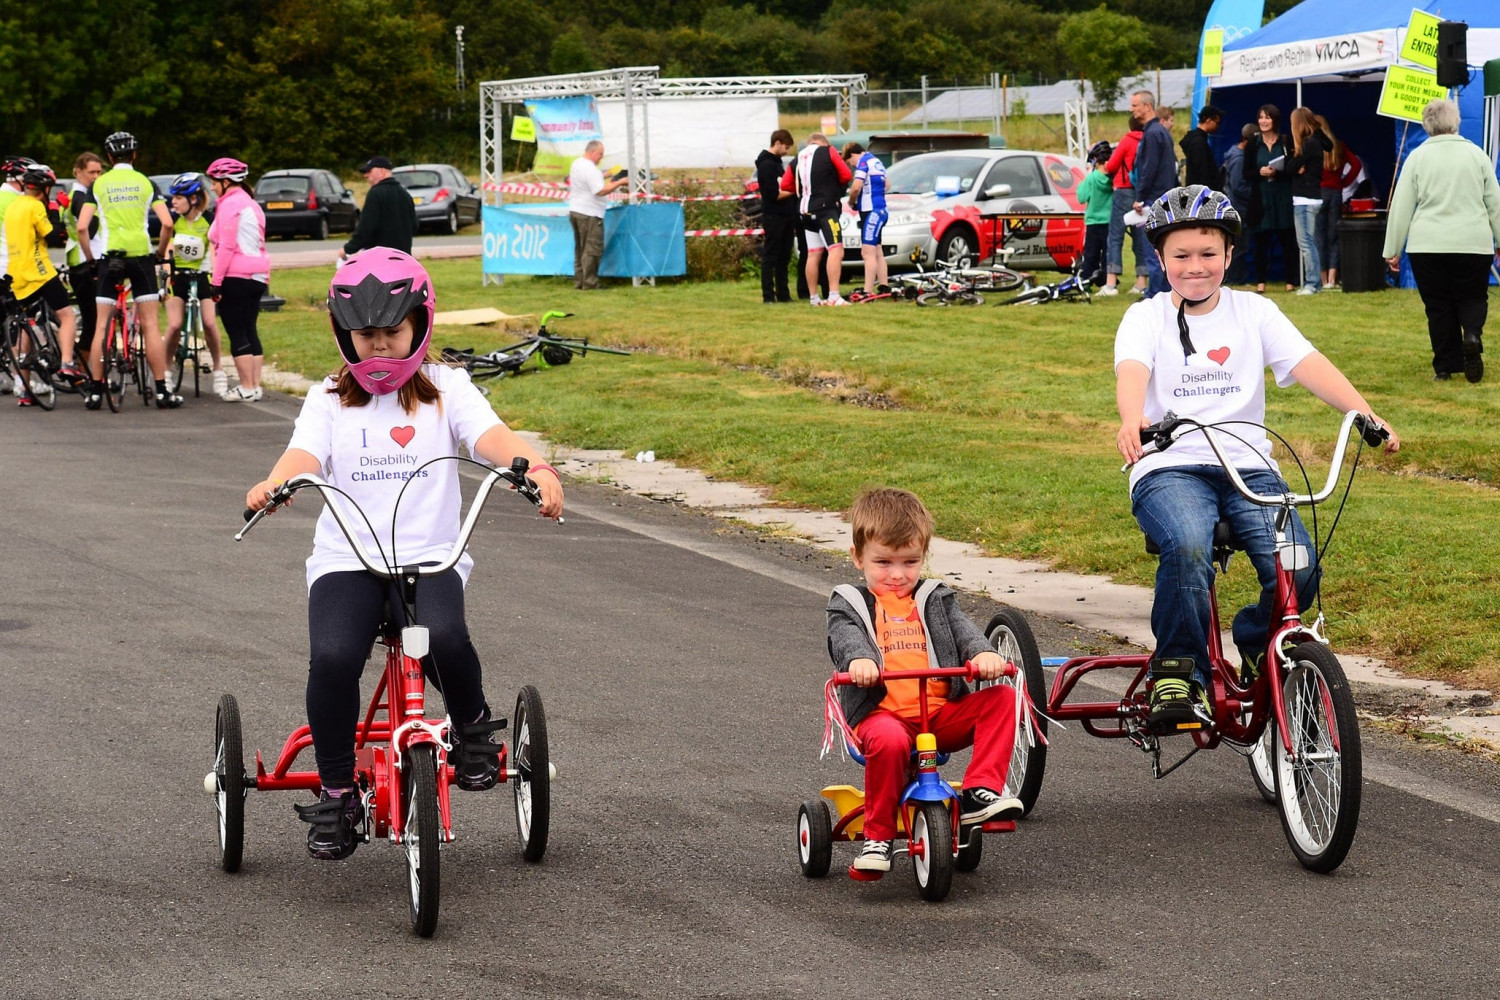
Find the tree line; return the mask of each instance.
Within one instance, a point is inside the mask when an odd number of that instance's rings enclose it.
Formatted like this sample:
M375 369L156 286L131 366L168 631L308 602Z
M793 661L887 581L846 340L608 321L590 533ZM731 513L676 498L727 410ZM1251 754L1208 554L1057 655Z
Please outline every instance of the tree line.
M64 174L79 150L99 150L104 136L121 128L142 140L142 165L153 172L200 167L217 155L236 154L259 170L292 165L325 167L347 175L359 161L376 151L405 160L434 158L472 164L476 158L477 87L483 80L657 64L665 77L810 73L867 73L874 88L916 85L924 74L943 82L1006 72L1015 84L1079 77L1101 80L1142 67L1190 65L1209 0L1050 0L796 0L674 0L306 0L132 0L73 0L62 8L21 4L0 17L0 150L43 158ZM458 89L455 27L464 26L464 86ZM1291 6L1294 0L1270 0L1268 13Z

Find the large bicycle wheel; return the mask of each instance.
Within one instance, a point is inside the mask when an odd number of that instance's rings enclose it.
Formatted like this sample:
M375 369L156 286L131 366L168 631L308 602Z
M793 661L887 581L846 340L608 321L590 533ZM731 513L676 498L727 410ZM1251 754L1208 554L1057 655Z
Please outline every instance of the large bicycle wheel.
M187 303L181 351L186 350L186 356L183 360L191 366L194 376L194 397L201 397L201 377L204 367L201 363L201 357L206 345L202 322L201 305L197 299L193 298ZM179 393L182 385L182 375L179 371Z
M914 873L920 895L929 902L938 902L947 897L951 887L954 863L951 806L945 802L923 802L914 815L909 844Z
M550 763L545 717L540 696L534 685L525 685L519 693L512 722L515 777L512 782L516 814L517 829L525 861L536 862L544 856L548 836L550 812Z
M125 381L129 372L129 365L123 352L124 334L123 326L118 318L111 320L106 333L106 347L103 359L103 372L106 401L111 412L118 413L123 405Z
M149 406L154 402L154 380L146 354L143 329L138 325L138 319L127 324L131 355L133 376L143 404Z
M1283 683L1283 696L1293 751L1287 754L1278 735L1272 743L1276 793L1283 829L1292 850L1304 867L1323 874L1335 870L1344 860L1355 836L1361 802L1362 762L1360 735L1352 695L1340 663L1328 648L1319 642L1305 642L1290 651L1290 668Z
M1024 291L1004 301L1000 305L1021 305L1036 304L1047 301L1052 297L1052 290L1044 286Z
M243 853L244 821L244 805L247 792L244 768L241 721L236 699L227 693L220 698L216 716L214 773L218 827L218 851L221 870L232 873L239 870Z
M1258 792L1266 802L1275 804L1277 799L1272 748L1273 743L1277 738L1277 727L1274 718L1268 722L1262 735L1246 758L1253 783Z
M405 850L409 879L409 915L412 931L420 937L430 937L436 929L440 902L440 830L434 749L431 745L418 745L407 750L402 766L402 790L406 810L403 846Z
M1002 608L986 626L986 635L995 651L1020 669L1026 691L1034 705L1044 709L1047 703L1045 676L1034 636L1023 614L1010 608ZM1037 733L1034 745L1030 745L1022 732L1015 741L1006 780L1005 794L1014 796L1022 800L1027 816L1031 812L1039 795L1044 776L1047 748L1043 740L1047 731L1047 721L1039 715L1035 720Z

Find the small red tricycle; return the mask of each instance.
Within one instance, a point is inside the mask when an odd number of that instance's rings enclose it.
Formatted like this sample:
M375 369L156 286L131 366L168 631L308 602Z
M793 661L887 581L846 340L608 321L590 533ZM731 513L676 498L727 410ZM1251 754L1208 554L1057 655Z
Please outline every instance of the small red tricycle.
M969 872L980 866L984 833L1014 832L1015 820L992 820L982 824L960 825L960 786L953 785L940 776L939 769L949 756L939 753L930 725L926 684L918 688L922 730L916 737L909 784L900 797L897 815L897 839L907 841L892 852L909 854L919 894L929 902L941 901L950 893L953 871ZM1033 683L1039 698L1044 675L1032 633L1023 616L1006 608L992 622L988 633L993 645L1008 662L1004 675L995 681L980 681L972 663L959 667L882 671L883 680L961 678L982 685L1008 684L1015 690L1018 727L1004 794L1019 798L1029 813L1040 789L1040 770L1034 783L1026 785L1028 760L1038 760L1045 745L1045 724L1031 711ZM819 797L802 803L797 814L797 844L801 869L806 878L823 878L830 870L834 840L862 842L865 813L864 791L848 784L824 787ZM852 683L848 672L835 672L825 687L825 752L833 740L841 740L851 758L864 764L837 700L837 687ZM874 881L884 874L850 868L848 874L857 881Z
M1249 759L1250 773L1261 796L1278 804L1283 831L1297 860L1309 870L1330 873L1342 863L1354 839L1361 804L1361 739L1353 698L1342 667L1328 646L1321 612L1310 626L1302 622L1294 573L1317 566L1339 520L1336 514L1317 552L1294 540L1288 526L1295 508L1323 503L1338 486L1351 430L1359 429L1361 446L1379 447L1389 432L1369 418L1352 411L1345 415L1324 488L1319 493L1258 494L1249 488L1224 449L1219 434L1232 432L1170 413L1140 433L1147 453L1163 450L1185 434L1202 433L1237 491L1251 503L1274 509L1275 595L1265 655L1258 670L1233 667L1224 655L1214 589L1210 584L1211 623L1207 631L1211 663L1209 706L1198 706L1193 720L1177 724L1171 732L1158 732L1149 724L1152 654L1086 656L1047 662L1058 667L1044 711L1054 721L1078 721L1084 731L1098 737L1124 739L1151 757L1153 776L1163 779L1199 751L1225 744ZM1124 693L1115 701L1068 701L1080 682L1092 672L1119 669L1135 672ZM1241 548L1226 520L1215 526L1213 554L1217 572L1226 572L1232 552ZM1179 735L1190 736L1193 747L1174 762L1162 766L1163 741ZM1319 531L1313 519L1315 548ZM1158 551L1148 538L1147 551Z
M457 776L447 757L454 745L451 719L427 717L422 659L428 651L428 629L414 621L415 594L421 579L446 572L459 562L492 488L502 479L533 504L540 504L540 491L526 476L527 460L518 457L510 469L487 469L449 556L437 565L399 566L384 556L377 561L362 547L334 488L315 475L298 475L277 490L263 511L250 512L237 540L301 489L315 487L368 572L397 582L401 607L392 601L377 639L386 649L386 666L356 733L356 779L364 815L355 837L365 842L383 838L402 847L409 875L409 918L414 933L431 937L437 926L440 890L439 844L453 842L449 791ZM292 771L298 755L312 744L309 726L301 725L286 740L273 768L268 772L257 750L254 775L245 773L240 712L235 696L225 693L219 701L216 718L214 767L204 780L205 790L217 799L219 861L224 872L237 872L243 856L244 806L249 790L321 790L317 771ZM499 748L500 778L511 783L522 855L530 863L541 860L547 843L553 769L549 760L546 721L537 688L527 685L520 689L511 723L512 745Z

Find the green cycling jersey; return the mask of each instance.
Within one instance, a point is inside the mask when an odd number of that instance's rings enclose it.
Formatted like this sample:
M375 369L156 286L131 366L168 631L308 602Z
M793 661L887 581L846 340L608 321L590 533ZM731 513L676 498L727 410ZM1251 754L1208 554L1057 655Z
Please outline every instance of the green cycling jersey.
M129 165L122 163L103 173L94 183L92 190L106 253L122 252L128 257L148 256L152 251L146 221L154 206L164 201L152 181Z

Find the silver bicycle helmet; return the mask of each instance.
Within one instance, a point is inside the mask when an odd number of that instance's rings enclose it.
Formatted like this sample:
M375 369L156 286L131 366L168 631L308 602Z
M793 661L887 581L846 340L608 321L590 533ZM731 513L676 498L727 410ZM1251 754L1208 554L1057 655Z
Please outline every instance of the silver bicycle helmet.
M1147 238L1158 251L1166 235L1175 229L1210 227L1220 228L1229 235L1231 244L1238 240L1241 230L1241 218L1226 195L1200 184L1172 188L1150 205L1146 229Z

